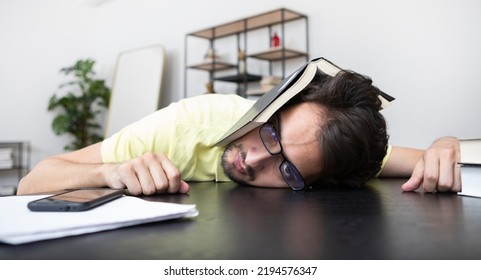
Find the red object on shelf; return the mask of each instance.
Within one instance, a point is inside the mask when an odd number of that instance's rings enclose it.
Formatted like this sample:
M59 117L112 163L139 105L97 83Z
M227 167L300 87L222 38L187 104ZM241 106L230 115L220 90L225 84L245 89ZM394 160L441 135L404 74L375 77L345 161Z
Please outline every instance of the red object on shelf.
M274 32L274 33L271 39L271 47L279 47L280 45L280 38L277 34L277 32Z

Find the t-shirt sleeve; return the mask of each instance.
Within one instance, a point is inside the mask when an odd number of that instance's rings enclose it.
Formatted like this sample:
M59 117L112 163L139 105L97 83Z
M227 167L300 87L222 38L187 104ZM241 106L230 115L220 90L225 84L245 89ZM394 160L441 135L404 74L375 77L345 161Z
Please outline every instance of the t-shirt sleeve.
M159 110L122 129L102 142L101 153L103 162L121 162L138 157L148 152L164 154L179 167L186 165L195 165L197 159L206 153L210 154L212 149L206 149L201 153L202 147L211 147L233 124L254 102L235 95L214 94L216 95L204 95L183 99Z
M125 127L118 132L103 141L101 147L101 153L103 162L120 162L140 156L148 152L156 152L168 154L170 135L175 122L175 117L176 105L174 104L153 113Z
M380 174L383 170L391 154L392 150L392 146L390 145L388 145L385 156L384 157L382 162L380 171L375 175L375 177L379 177Z

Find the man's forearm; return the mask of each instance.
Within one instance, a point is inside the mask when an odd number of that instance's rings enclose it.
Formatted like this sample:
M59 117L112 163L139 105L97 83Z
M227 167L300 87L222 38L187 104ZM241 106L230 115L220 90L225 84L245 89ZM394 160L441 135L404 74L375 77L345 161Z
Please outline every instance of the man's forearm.
M411 148L399 147L393 146L392 151L388 159L384 168L380 174L381 177L409 177L412 173L418 160L423 156L423 150L415 149Z
M26 194L57 191L72 188L80 188L98 186L105 186L106 182L102 170L106 168L103 164L89 164L72 162L57 158L50 158L41 162L21 180L18 187L17 194Z

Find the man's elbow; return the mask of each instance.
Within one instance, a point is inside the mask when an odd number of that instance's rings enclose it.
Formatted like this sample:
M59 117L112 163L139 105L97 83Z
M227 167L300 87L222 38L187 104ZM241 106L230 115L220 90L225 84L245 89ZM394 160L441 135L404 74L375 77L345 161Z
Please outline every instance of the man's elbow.
M23 177L19 182L16 193L18 195L23 195L32 193L32 191L29 187L28 189L28 183L27 185L25 181L25 177Z

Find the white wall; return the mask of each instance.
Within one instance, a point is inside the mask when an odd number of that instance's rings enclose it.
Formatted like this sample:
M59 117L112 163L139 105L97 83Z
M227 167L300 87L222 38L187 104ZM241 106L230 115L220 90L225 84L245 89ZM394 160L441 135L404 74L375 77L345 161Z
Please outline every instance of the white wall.
M325 56L339 65L371 76L375 84L398 99L385 113L389 123L392 144L425 147L437 137L445 135L455 135L461 137L481 137L481 4L479 0L401 0L397 1L367 0L295 0L271 1L245 0L241 1L199 0L77 0L73 1L57 0L0 0L0 132L0 140L29 140L32 144L32 164L45 157L60 153L67 139L53 135L50 126L53 115L46 110L48 99L65 79L59 72L60 68L70 65L79 58L91 57L97 60L98 77L111 81L116 57L122 50L158 43L164 44L167 51L167 71L165 78L163 105L183 97L184 53L184 34L203 28L282 7L289 8L309 16L310 42L310 56Z

